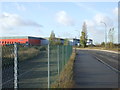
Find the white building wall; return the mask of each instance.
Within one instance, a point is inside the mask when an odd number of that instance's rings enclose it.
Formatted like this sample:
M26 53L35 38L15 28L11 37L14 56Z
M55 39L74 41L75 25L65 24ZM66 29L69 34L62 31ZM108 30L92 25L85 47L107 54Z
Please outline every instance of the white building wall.
M76 40L69 40L69 45L76 46L74 45L78 45L79 47L80 43L80 42Z
M73 47L74 43L73 40L69 40L69 45L72 45Z

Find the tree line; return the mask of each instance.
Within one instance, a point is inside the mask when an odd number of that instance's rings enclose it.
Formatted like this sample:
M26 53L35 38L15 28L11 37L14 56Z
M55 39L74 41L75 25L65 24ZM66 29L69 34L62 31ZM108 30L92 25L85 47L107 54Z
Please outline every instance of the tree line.
M60 38L56 38L55 35L54 31L52 31L49 38L49 44L52 45L69 45L69 40L67 38L63 41L65 42L61 42L61 39Z
M108 35L107 36L109 41L107 43L103 42L101 44L97 45L93 45L93 46L97 46L104 47L106 46L106 48L113 48L120 45L114 44L114 38L115 40L114 35L115 31L114 28L110 28L108 32ZM80 39L80 44L82 48L83 46L83 48L87 47L88 36L87 33L87 26L86 22L84 22L82 28Z
M87 44L88 38L88 37L87 33L88 35L87 30L87 25L85 21L82 26L82 28L81 35L79 39L80 39L80 43L79 46L84 48L89 46ZM114 43L114 31L115 33L114 28L110 28L108 34L109 43L108 41L107 43L103 42L101 44L97 45L91 45L94 46L98 46L105 47L105 43L107 47L108 48L113 48L115 46ZM60 38L56 38L55 35L54 31L52 31L49 38L49 44L54 45L68 45L69 44L69 40L67 38L63 40L65 41L63 42L62 43Z

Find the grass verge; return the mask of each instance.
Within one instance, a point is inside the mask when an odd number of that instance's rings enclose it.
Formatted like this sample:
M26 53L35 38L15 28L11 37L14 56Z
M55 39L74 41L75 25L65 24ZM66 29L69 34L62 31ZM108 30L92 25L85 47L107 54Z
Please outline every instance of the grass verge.
M73 73L73 67L76 54L74 53L72 53L72 54L69 61L68 62L65 66L65 67L61 73L60 72L59 80L55 83L51 85L51 88L73 88L74 86Z
M42 46L38 46L34 47L36 46L30 47L20 47L19 45L18 49L19 47L18 51L18 55L17 59L18 57L18 62L20 62L32 59L38 56L39 55L40 57L40 54L42 58L45 52L46 52L46 48ZM7 67L11 65L14 65L14 47L12 46L7 46L5 47L6 46L2 47L2 58L3 62L2 60L2 65L5 67Z
M19 61L22 61L31 59L37 56L40 52L40 51L34 48L29 48L26 50L20 50L18 51L18 55Z
M98 47L87 47L85 48L78 48L81 49L94 49L103 50L107 50L111 51L120 52L120 48L110 48Z

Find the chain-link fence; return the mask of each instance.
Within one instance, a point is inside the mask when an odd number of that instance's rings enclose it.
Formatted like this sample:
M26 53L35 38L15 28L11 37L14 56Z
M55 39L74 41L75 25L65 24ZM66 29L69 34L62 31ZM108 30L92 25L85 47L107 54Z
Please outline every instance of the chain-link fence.
M49 51L50 55L50 61L49 59L50 63L50 85L54 84L55 83L57 82L55 81L59 81L59 75L60 73L63 69L70 57L72 53L72 46L65 46L61 45L59 46L50 46L50 50L49 48L50 52Z
M30 46L20 45L14 44L16 45L2 46L2 88L50 88L51 85L55 83L59 80L59 76L60 72L64 69L64 67L69 59L72 53L72 46L54 45L34 46Z
M12 45L8 46L2 46L2 87L5 88L13 88L14 86L14 46Z

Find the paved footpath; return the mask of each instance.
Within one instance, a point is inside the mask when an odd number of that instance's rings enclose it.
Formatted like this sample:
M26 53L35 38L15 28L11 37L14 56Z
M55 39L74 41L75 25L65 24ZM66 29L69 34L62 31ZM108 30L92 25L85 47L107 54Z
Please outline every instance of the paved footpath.
M74 76L75 84L75 88L118 88L118 73L109 68L104 64L100 62L89 52L85 50L78 50L78 52L77 50L78 54L75 61L74 68Z

